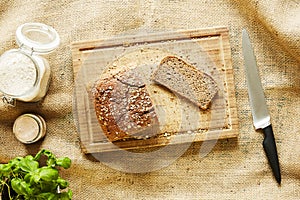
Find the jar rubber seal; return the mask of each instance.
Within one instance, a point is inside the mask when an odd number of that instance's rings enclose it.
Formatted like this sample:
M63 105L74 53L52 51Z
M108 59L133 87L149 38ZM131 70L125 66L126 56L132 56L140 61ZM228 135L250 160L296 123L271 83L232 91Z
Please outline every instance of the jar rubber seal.
M33 52L42 54L46 54L49 53L55 49L59 46L60 40L59 36L56 30L50 26L47 25L42 23L25 23L17 28L16 33L16 40L20 48L25 48L33 53Z

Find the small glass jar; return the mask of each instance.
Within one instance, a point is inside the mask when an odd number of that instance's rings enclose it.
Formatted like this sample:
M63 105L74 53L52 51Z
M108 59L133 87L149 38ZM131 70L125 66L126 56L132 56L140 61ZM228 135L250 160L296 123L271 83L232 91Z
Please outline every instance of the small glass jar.
M15 104L15 100L27 102L36 102L42 99L47 93L50 77L50 68L46 59L40 56L42 54L48 54L59 46L60 40L58 33L50 26L40 23L27 23L18 27L16 33L16 39L19 49L14 49L7 51L0 56L0 92L3 93L3 99L6 103Z
M36 142L44 137L46 133L46 123L44 119L39 115L31 114L23 114L16 119L13 126L13 134L14 132L16 138L21 142L26 144L30 144Z

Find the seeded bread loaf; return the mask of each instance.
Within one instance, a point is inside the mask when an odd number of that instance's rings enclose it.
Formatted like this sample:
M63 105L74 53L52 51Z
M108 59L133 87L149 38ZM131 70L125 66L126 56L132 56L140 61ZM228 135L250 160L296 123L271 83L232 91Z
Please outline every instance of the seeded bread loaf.
M114 142L115 141L131 138L138 138L136 139L146 138L150 135L152 135L158 131L158 119L151 100L141 77L132 70L126 70L117 73L117 74L102 78L97 81L92 89L92 93L94 98L94 103L97 119L101 126L104 133L110 141Z
M203 109L207 109L211 101L216 94L218 90L217 84L216 83L211 76L198 70L196 67L187 63L181 59L174 56L167 56L162 60L157 69L153 74L152 79L156 82L164 86L174 92L184 97L197 105Z

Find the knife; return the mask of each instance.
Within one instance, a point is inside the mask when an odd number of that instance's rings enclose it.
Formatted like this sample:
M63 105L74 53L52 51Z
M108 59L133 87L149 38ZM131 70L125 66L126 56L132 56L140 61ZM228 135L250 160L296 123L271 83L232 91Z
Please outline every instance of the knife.
M270 117L266 103L262 85L257 67L256 60L249 36L245 28L242 32L242 50L243 52L245 69L248 88L248 91L251 108L254 126L256 130L262 128L264 135L263 147L276 180L279 185L281 182L281 176L279 163L276 145L272 127L270 120Z

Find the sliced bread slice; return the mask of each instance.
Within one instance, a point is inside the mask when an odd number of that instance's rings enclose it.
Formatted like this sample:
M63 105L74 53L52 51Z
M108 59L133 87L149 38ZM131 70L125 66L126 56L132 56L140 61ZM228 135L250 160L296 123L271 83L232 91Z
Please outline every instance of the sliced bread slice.
M216 83L211 76L198 70L196 67L187 63L181 59L175 56L167 56L162 60L157 68L154 72L152 76L152 80L164 86L170 90L184 97L192 102L198 106L202 109L207 109L209 106L211 101L218 91L218 88Z

